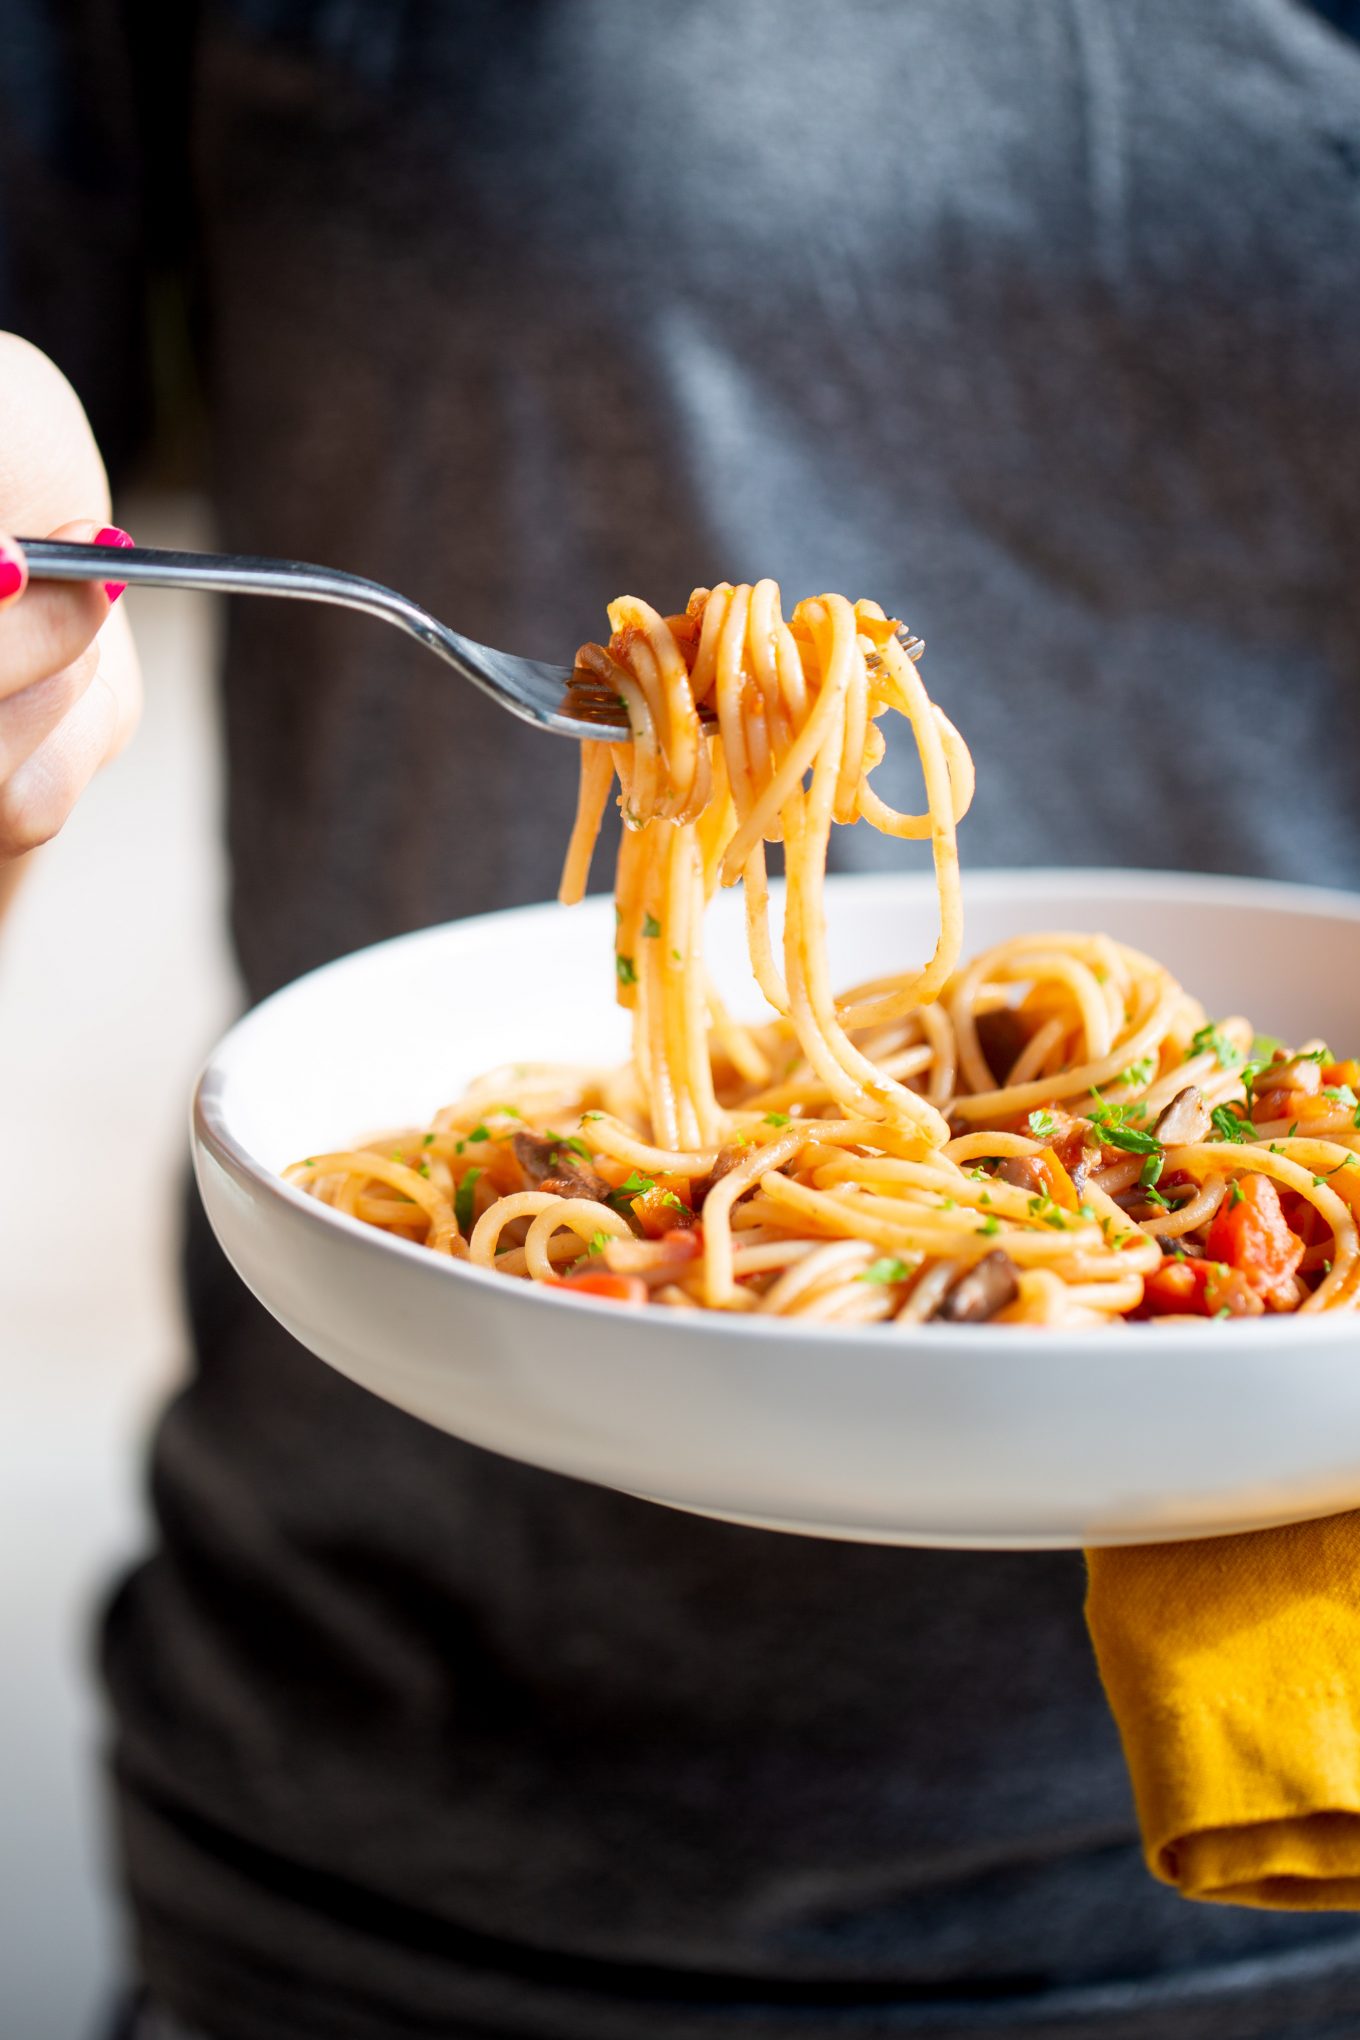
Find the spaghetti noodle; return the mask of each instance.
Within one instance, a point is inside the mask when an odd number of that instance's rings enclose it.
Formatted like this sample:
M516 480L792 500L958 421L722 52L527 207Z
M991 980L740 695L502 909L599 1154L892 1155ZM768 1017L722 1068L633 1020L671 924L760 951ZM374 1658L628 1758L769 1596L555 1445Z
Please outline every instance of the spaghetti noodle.
M922 647L876 605L823 595L783 616L775 583L699 589L682 615L665 617L633 597L612 604L610 643L582 647L572 685L575 712L614 722L623 703L632 741L582 744L579 803L559 896L579 901L615 779L624 826L615 879L617 996L633 1017L633 1063L612 1074L544 1066L490 1074L429 1125L295 1164L288 1178L342 1211L437 1252L580 1295L853 1324L928 1320L1084 1326L1140 1317L1232 1317L1356 1308L1360 1299L1360 1067L1314 1042L1291 1054L1235 1017L1215 1024L1158 962L1102 934L1019 935L964 965L956 831L973 797L973 766L963 739L926 693L915 664ZM834 998L828 979L823 888L831 826L862 819L889 836L930 841L939 903L939 935L926 962ZM702 914L717 885L743 882L751 969L775 1018L752 1028L728 1015L703 969ZM888 713L909 725L925 787L923 813L897 813L871 787ZM786 879L782 943L770 933L766 844L782 844Z

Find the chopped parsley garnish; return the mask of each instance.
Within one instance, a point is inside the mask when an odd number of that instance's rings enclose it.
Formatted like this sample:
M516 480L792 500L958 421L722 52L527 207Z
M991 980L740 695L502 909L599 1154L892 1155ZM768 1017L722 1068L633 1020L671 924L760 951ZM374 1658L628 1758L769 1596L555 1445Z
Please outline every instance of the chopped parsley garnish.
M1033 1137L1042 1141L1049 1141L1057 1133L1057 1119L1053 1112L1046 1110L1034 1110L1028 1114L1028 1126Z
M1093 1126L1100 1130L1123 1127L1131 1121L1142 1120L1146 1115L1146 1107L1140 1101L1118 1104L1107 1101L1096 1087L1092 1086L1090 1094L1094 1101L1087 1116Z
M588 1252L594 1255L602 1255L610 1241L611 1235L603 1231L597 1231L591 1235Z
M427 1132L424 1136L422 1142L422 1147L428 1149L434 1142L437 1136L432 1132Z
M584 1140L577 1136L562 1136L548 1128L547 1136L558 1149L567 1148L588 1161L592 1158L590 1148Z
M764 1124L776 1127L784 1127L790 1123L791 1115L772 1111L764 1116Z
M1156 1058L1148 1054L1131 1064L1116 1077L1116 1083L1121 1086L1143 1086L1149 1082L1156 1067Z
M1321 1094L1324 1098L1334 1103L1354 1109L1359 1102L1351 1085L1343 1085L1337 1086L1325 1086Z
M1240 1181L1235 1179L1232 1184L1229 1193L1229 1204L1230 1208L1244 1201L1244 1195Z
M1144 1185L1146 1201L1158 1208L1168 1210L1172 1208L1167 1198L1156 1188L1155 1184Z
M1243 1055L1223 1034L1217 1024L1211 1022L1193 1034L1190 1051L1195 1055L1212 1051L1223 1070L1236 1070L1244 1061Z
M1214 1321L1221 1321L1229 1318L1234 1314L1228 1306L1224 1306L1213 1312Z
M885 1256L876 1260L860 1273L858 1280L884 1285L899 1283L907 1280L914 1271L915 1265L897 1257Z
M1139 1176L1140 1185L1146 1189L1157 1184L1165 1166L1165 1155L1161 1151L1147 1157L1142 1166Z
M1330 1050L1325 1045L1316 1049L1300 1053L1295 1059L1299 1061L1309 1061L1321 1065L1332 1061Z
M1000 1229L1000 1221L994 1214L990 1214L982 1225L975 1230L979 1233L988 1236L998 1233Z
M1275 1055L1283 1049L1284 1043L1278 1038L1258 1033L1253 1039L1250 1052L1252 1061L1263 1066L1272 1060Z
M644 915L642 931L644 938L652 939L659 938L661 931L661 925L658 919L649 912Z
M605 1116L602 1111L595 1110L583 1112L580 1116L583 1121L596 1121L601 1119Z
M627 1196L645 1195L656 1188L655 1180L633 1170L615 1194Z
M616 971L619 983L624 986L634 986L637 982L637 976L634 959L630 956L621 953L616 955Z
M474 1144L484 1142L490 1139L492 1134L484 1123L474 1128L467 1136L467 1141Z
M472 1229L475 1187L483 1172L480 1168L472 1167L467 1170L456 1191L454 1203L455 1218L461 1233L466 1237Z
M1257 1140L1257 1130L1249 1119L1237 1116L1228 1105L1219 1105L1213 1109L1210 1116L1213 1128L1221 1141L1240 1143Z
M1098 1137L1103 1145L1109 1146L1131 1154L1141 1154L1151 1157L1161 1155L1161 1144L1151 1134L1140 1129L1120 1124L1101 1124L1098 1128Z

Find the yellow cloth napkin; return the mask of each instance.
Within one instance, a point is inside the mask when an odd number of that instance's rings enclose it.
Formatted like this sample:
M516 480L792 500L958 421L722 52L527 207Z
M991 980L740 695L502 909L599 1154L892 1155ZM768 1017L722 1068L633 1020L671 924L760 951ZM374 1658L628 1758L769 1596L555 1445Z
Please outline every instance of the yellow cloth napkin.
M1149 1870L1189 1898L1297 1910L1360 1909L1360 1512L1311 1523L1187 1544L1106 1549L1088 1553L1087 1618L1101 1675L1123 1741Z

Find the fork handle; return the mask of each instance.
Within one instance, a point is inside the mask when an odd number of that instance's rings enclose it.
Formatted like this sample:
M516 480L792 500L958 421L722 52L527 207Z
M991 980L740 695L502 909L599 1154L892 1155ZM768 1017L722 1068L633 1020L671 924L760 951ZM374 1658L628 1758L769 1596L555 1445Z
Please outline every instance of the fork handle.
M16 541L25 553L30 579L62 581L117 581L165 587L178 587L332 602L390 617L396 607L422 616L424 612L389 588L362 577L301 562L261 557L135 547L122 548L22 537Z

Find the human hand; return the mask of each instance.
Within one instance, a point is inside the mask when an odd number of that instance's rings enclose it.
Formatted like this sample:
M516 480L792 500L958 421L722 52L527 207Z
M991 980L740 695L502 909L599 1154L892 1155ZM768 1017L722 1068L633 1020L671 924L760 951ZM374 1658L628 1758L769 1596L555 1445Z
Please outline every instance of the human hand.
M92 777L127 742L140 713L140 676L128 621L99 583L28 584L21 549L3 533L18 531L86 542L131 543L111 528L107 478L83 409L66 379L40 351L13 335L0 334L0 869L57 833Z

